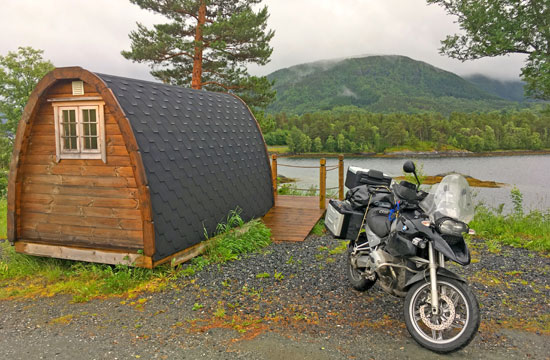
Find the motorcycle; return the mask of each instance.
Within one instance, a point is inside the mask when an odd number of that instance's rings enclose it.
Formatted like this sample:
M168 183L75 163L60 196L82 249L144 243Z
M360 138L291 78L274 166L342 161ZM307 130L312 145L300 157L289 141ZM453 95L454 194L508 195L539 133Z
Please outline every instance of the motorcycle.
M451 261L463 266L470 264L470 255L463 233L476 233L466 225L473 217L472 199L468 183L460 174L446 175L438 185L434 185L429 193L421 190L414 163L408 160L403 167L404 172L414 174L417 184L406 181L397 182L378 171L347 173L357 179L362 176L360 183L365 184L349 189L345 201L330 201L325 220L326 227L338 238L349 239L347 257L347 276L353 288L359 291L366 291L378 281L381 288L387 293L404 298L404 315L407 329L414 340L427 349L440 353L447 353L456 351L468 345L476 335L480 322L479 306L476 298L464 279L447 269L446 262Z

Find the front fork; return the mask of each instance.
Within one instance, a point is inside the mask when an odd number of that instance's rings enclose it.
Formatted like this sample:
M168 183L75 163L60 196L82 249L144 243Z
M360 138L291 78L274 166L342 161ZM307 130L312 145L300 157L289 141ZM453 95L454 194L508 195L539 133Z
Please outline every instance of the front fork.
M432 241L428 242L429 262L430 277L431 291L431 301L432 313L436 315L439 313L439 295L437 289L437 270L438 266L445 267L445 259L443 254L436 252L433 248ZM438 259L436 259L436 254L438 255Z

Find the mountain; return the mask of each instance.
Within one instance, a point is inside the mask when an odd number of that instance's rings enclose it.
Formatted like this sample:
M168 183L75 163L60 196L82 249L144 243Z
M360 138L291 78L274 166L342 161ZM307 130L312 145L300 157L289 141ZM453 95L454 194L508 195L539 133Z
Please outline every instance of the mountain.
M385 113L396 112L406 112L411 113L433 111L447 114L453 111L471 112L495 110L509 108L525 107L525 105L508 101L499 96L491 87L484 88L466 80L453 73L440 69L429 64L406 57L395 56L371 56L330 61L322 61L294 66L276 71L267 76L271 80L275 80L274 88L278 91L276 100L267 110L272 113L283 112L291 114L299 114L333 109L345 106L351 106L369 111Z
M522 102L527 100L524 91L524 87L525 83L521 81L503 81L490 78L480 74L476 74L465 77L465 79L477 86L478 88L507 100Z

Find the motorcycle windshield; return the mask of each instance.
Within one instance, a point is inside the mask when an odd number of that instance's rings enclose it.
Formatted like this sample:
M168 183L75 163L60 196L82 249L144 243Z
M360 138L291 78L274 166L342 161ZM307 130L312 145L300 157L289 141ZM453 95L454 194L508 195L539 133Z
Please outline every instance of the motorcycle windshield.
M468 182L462 175L456 174L452 174L444 177L440 183L433 186L428 195L420 204L420 207L429 215L432 222L434 222L436 217L448 217L456 219L465 223L469 223L473 219L474 213L474 208L472 200L471 191Z

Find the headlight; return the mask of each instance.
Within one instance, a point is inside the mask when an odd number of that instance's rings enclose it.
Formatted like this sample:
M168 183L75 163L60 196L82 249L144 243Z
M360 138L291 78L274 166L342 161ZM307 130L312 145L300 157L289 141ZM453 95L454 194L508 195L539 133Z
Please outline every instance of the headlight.
M438 231L442 234L456 236L461 236L463 233L468 232L468 226L464 223L448 218L441 221L437 224Z

